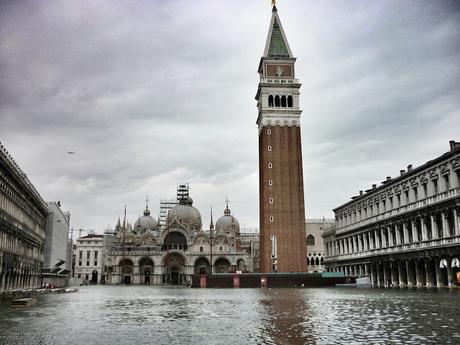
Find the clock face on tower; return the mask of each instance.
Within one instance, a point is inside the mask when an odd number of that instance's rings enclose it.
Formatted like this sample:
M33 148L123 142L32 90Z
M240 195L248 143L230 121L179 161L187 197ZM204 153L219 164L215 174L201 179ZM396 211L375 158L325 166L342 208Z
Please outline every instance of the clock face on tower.
M293 68L292 64L266 64L265 68L266 74L267 77L284 78L293 78Z

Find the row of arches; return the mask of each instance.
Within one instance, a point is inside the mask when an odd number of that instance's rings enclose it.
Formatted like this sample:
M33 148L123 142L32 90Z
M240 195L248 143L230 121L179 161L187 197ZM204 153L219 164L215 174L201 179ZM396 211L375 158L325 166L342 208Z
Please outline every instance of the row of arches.
M285 95L280 96L278 95L272 96L274 95L269 95L268 100L268 106L271 107L293 107L293 97L290 95L286 97Z
M117 273L120 277L117 283L129 284L134 283L147 284L158 283L158 279L154 279L154 263L152 259L148 257L142 257L138 262L138 268L135 268L134 262L128 258L121 259L115 270L112 267L109 271L110 274ZM178 253L173 252L167 255L163 261L163 272L161 275L161 283L176 285L177 284L185 284L187 279L186 265L185 258ZM242 259L238 259L236 267L232 266L229 260L223 257L219 257L214 261L213 268L213 273L227 273L236 270L246 271L245 261ZM210 261L205 257L199 257L195 262L193 269L193 274L210 274Z

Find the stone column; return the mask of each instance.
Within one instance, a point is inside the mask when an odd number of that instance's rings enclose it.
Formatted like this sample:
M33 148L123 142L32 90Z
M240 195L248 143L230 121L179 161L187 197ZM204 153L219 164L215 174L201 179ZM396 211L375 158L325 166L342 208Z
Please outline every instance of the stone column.
M409 239L408 228L407 224L404 220L402 223L404 235L404 242L407 243L409 242Z
M418 235L414 220L409 221L411 222L411 231L413 242L418 242Z
M436 285L438 288L442 287L442 273L440 267L440 259L435 259L436 278Z
M389 246L393 246L393 241L394 243L393 239L392 228L390 225L389 227L387 227L388 240L388 244Z
M442 232L444 236L445 237L449 236L449 234L445 212L443 209L441 212L441 216Z
M448 283L448 287L453 287L454 285L453 276L452 267L451 269L451 264L452 258L448 258L450 259L447 259L447 267Z
M395 227L396 243L397 245L401 245L402 243L400 233L400 224L397 224L393 227Z
M420 221L421 221L421 225L422 241L428 240L427 239L427 231L426 222L425 218L421 218ZM419 240L420 242L420 239Z
M386 263L383 263L382 267L383 269L383 286L386 287L388 286L388 270L386 266L387 266Z
M421 274L420 270L419 263L416 259L414 262L415 266L415 282L417 287L421 287Z
M428 287L432 287L431 274L430 270L430 266L428 262L428 260L426 260L424 264L425 270L425 286Z
M374 268L372 264L370 264L370 270L371 280L371 284L373 287L379 285L375 283L376 274Z
M454 234L458 236L459 234L460 236L460 229L459 224L457 211L455 207L453 209L454 227Z
M408 259L406 262L406 267L407 285L408 287L413 286L413 276L411 271L410 262Z
M430 219L432 232L432 238L435 239L439 238L438 230L437 227L434 216L432 215L430 215Z
M394 287L399 287L400 284L398 271L398 267L396 262L392 262L390 267L391 269L391 278L392 282L391 282Z
M404 287L406 285L404 280L403 271L403 263L400 261L398 261L397 265L398 275L399 287Z

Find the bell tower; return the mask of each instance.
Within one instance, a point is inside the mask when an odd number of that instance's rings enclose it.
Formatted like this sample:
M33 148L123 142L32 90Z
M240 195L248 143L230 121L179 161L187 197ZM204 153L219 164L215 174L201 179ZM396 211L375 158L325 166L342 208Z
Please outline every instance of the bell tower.
M260 223L260 264L261 272L306 272L305 217L300 121L301 111L299 107L300 83L295 77L295 61L279 18L277 8L273 4L271 20L265 47L258 69L260 80L256 96L258 111L257 123L259 134L259 191Z

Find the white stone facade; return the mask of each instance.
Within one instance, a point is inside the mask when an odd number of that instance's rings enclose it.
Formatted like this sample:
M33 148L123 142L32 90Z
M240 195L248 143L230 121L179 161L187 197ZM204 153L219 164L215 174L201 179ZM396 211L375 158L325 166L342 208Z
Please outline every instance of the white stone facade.
M328 271L341 271L348 275L370 277L372 284L378 286L398 285L403 286L452 286L460 283L459 263L460 253L460 227L459 223L460 205L460 144L452 141L450 145L450 151L414 169L409 165L407 171L402 170L400 176L393 179L389 177L379 187L375 185L364 193L362 192L351 201L335 209L336 229L332 229L324 234L326 250L326 266Z
M96 235L90 234L85 236L81 237L76 240L75 253L75 262L74 277L80 278L84 284L87 283L91 283L95 284L101 282L103 257L103 235Z

